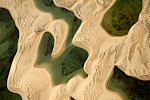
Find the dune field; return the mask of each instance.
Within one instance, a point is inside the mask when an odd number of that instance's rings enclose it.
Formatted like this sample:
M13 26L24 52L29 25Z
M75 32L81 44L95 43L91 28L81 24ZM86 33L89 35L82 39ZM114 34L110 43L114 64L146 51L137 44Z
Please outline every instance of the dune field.
M5 84L0 89L1 90L6 92L0 92L0 99L5 100L84 100L150 100L150 30L150 0L0 0L0 75L0 79L4 83L0 83L0 85ZM4 69L3 65L7 66L7 70ZM4 70L7 74L1 74ZM6 79L7 81L7 90L6 87ZM10 96L6 97L8 93Z

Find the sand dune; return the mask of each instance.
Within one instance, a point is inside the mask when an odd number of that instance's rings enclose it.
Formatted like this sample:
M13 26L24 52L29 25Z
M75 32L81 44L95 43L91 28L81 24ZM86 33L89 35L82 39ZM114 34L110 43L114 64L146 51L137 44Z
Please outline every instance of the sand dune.
M142 80L150 80L150 53L149 55L150 47L150 19L150 0L143 0L143 6L142 11L139 16L139 19L137 23L133 25L129 31L128 35L122 36L112 36L107 33L102 26L102 22L104 14L106 13L115 2L117 0L54 0L54 3L58 6L63 7L74 12L77 17L82 20L82 23L75 35L73 39L73 44L82 48L88 51L89 56L84 65L84 70L89 76L86 78L79 74L71 79L65 84L53 85L51 77L47 70L47 65L43 63L39 69L35 63L38 55L37 51L43 34L48 31L52 34L55 40L54 48L52 54L53 57L56 58L61 55L65 47L66 39L68 35L69 27L67 23L63 19L55 20L52 18L52 14L42 12L35 7L34 1L30 0L0 0L0 6L9 10L19 30L19 41L18 50L12 64L9 74L7 86L10 91L20 94L24 100L70 100L72 96L75 100L123 100L123 97L117 93L108 89L106 85L110 76L111 76L113 72L114 66L117 66L124 72L128 75Z

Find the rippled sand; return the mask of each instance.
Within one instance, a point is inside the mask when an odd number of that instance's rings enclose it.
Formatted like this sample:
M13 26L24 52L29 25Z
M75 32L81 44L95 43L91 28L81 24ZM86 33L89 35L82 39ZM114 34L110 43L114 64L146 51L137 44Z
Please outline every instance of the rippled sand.
M150 22L149 17L150 19L150 0L143 0L142 12L140 13L138 21L131 27L128 34L122 37L118 36L112 36L106 32L102 25L103 18L105 14L111 7L115 2L116 0L63 0L54 0L54 2L57 6L66 8L74 13L82 22L79 28L75 34L72 43L75 45L88 51L89 55L84 65L84 71L88 74L87 78L80 74L80 73L73 77L66 83L55 85L53 83L52 77L48 70L48 65L44 63L40 65L36 64L36 59L38 55L38 48L43 35L46 32L50 32L55 39L54 46L51 56L55 58L59 57L65 49L66 40L69 32L69 26L64 19L54 19L52 14L40 11L35 7L34 1L30 0L0 0L0 7L3 7L9 10L19 30L19 41L18 50L12 64L9 75L7 84L10 91L20 94L24 100L70 100L72 96L75 100L121 100L124 98L118 93L110 90L106 85L108 81L114 70L114 66L118 66L123 72L130 76L143 80L150 80L149 68L150 66L150 40L149 36Z

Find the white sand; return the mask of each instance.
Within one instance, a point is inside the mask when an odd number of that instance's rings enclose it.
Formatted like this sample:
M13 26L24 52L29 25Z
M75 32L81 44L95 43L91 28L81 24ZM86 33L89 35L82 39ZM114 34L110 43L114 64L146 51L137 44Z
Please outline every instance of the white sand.
M51 81L51 77L48 73L46 69L46 65L41 65L41 68L36 68L35 62L37 55L37 50L43 33L47 31L51 32L55 39L56 40L52 54L53 57L57 57L61 54L65 47L64 46L68 33L69 28L67 24L64 20L53 20L52 15L39 11L35 6L32 0L0 0L0 7L4 7L10 11L12 16L14 19L19 30L19 48L15 57L12 64L8 79L8 89L13 92L18 93L22 96L24 100L43 100L69 100L71 96L77 100L121 100L122 98L119 94L112 91L107 88L106 84L109 78L113 72L114 67L112 66L116 65L123 71L128 75L143 80L150 80L150 55L149 50L150 52L150 27L150 0L143 0L143 8L142 12L139 17L139 21L131 28L128 35L121 37L115 37L109 36L107 32L100 26L102 22L103 17L106 11L113 5L116 0L96 0L82 0L54 0L57 6L64 7L74 12L76 16L82 20L82 24L76 33L73 39L73 44L82 48L83 48L89 52L89 56L84 66L85 72L89 75L86 79L79 75L76 76L69 80L68 84L61 84L57 86L52 86Z

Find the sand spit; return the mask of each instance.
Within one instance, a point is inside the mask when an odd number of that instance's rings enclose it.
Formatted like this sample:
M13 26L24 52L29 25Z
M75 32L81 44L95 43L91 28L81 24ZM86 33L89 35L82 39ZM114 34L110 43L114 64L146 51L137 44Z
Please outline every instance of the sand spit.
M128 75L143 80L150 80L150 53L149 55L150 47L150 19L150 0L143 0L143 8L138 21L135 25L132 26L127 36L119 37L113 37L109 35L103 28L101 24L103 19L103 17L107 10L114 4L116 0L54 0L54 2L57 6L64 7L74 12L77 17L82 20L82 24L76 33L73 39L73 44L82 48L86 49L89 53L89 57L84 65L84 69L88 76L87 78L84 78L80 75L78 75L69 80L68 84L61 84L56 86L52 86L51 77L46 69L47 65L43 64L43 68L35 68L36 65L35 62L37 55L37 50L41 39L43 34L48 31L54 36L55 41L54 48L52 53L53 57L59 56L63 50L64 46L67 36L69 28L65 21L61 19L57 20L52 20L52 15L39 11L35 6L33 0L0 0L0 6L9 10L19 30L19 41L18 50L12 64L9 75L7 84L9 90L13 92L18 93L22 96L23 100L70 100L70 96L77 100L121 100L124 98L114 92L110 90L106 87L107 82L113 71L115 64L123 71Z

